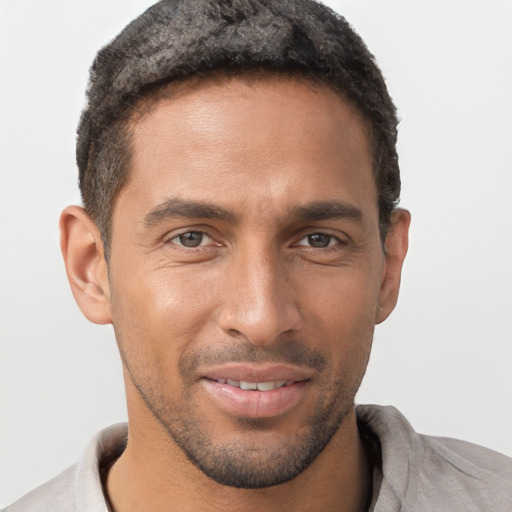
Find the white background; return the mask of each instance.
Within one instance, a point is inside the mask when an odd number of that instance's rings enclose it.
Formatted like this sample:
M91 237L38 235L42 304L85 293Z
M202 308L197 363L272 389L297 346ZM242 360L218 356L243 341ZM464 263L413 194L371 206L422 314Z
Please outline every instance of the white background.
M512 455L512 341L510 331L512 303L512 1L333 0L328 3L346 16L366 41L380 63L401 117L399 149L403 179L403 205L413 212L411 247L406 265L399 307L386 324L377 328L372 359L358 401L397 405L419 432L464 438ZM83 102L88 68L97 50L152 2L145 0L0 0L0 506L8 503L76 461L91 435L102 427L126 418L120 368L111 327L92 326L82 317L71 296L60 257L57 226L59 212L66 204L79 202L74 159L75 129Z

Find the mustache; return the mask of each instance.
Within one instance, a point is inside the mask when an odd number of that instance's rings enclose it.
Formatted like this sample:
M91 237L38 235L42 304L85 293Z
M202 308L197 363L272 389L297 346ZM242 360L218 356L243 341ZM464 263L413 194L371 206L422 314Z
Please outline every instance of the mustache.
M314 350L295 340L282 340L267 346L255 345L248 341L238 342L226 346L214 348L205 348L191 354L183 354L180 358L178 366L181 376L185 378L196 373L200 367L236 363L251 363L255 364L272 363L281 363L301 367L306 367L321 371L326 367L326 359L321 352Z

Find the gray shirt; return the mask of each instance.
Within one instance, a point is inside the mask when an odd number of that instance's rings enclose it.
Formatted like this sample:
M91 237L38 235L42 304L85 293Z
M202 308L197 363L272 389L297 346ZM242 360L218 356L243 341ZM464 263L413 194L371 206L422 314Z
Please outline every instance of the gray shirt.
M371 447L375 458L373 493L371 512L484 512L512 512L512 459L482 447L454 439L430 437L416 433L402 414L394 408L360 404L357 408L358 423L362 434ZM101 468L120 452L126 441L127 425L121 424L103 430L92 440L79 463L25 496L3 511L9 512L108 512L101 481Z

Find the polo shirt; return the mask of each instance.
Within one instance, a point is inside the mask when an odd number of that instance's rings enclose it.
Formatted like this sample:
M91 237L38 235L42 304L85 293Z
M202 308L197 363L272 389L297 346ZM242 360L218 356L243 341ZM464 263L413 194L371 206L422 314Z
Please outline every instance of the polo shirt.
M358 424L363 439L373 454L374 464L373 495L369 512L512 512L512 459L488 449L463 441L447 438L432 437L416 433L404 416L392 406L359 405L356 409ZM79 462L45 484L34 490L4 510L4 512L108 512L109 508L103 492L101 473L103 468L118 457L126 444L128 429L126 424L118 424L101 431L93 438Z

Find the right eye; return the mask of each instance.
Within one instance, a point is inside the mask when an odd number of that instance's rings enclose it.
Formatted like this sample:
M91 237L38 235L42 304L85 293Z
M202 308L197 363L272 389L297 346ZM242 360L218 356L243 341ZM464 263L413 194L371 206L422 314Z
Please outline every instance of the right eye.
M203 232L199 231L188 231L177 235L170 239L168 243L173 243L179 246L186 248L195 248L208 245L212 245L214 243L210 236Z

